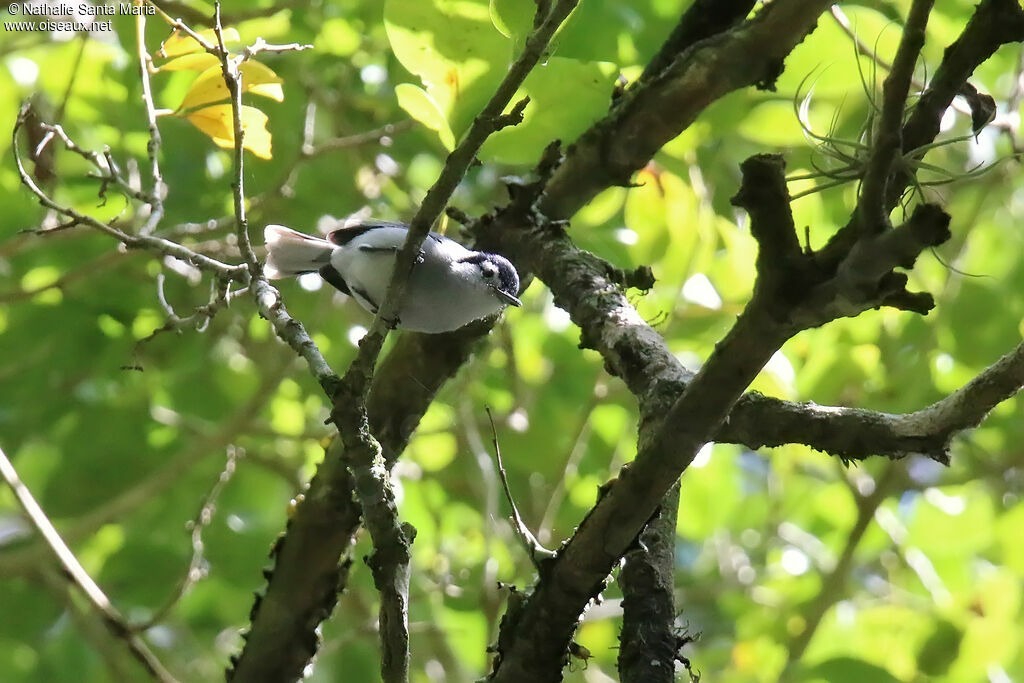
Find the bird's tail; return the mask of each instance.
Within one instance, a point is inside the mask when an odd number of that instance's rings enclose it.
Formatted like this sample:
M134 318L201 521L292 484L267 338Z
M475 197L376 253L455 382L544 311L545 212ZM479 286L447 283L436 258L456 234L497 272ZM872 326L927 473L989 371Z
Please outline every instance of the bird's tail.
M264 270L266 277L273 279L288 277L319 270L323 266L329 264L331 254L336 247L331 242L299 232L283 226L271 224L265 227L264 236L267 252L266 264Z

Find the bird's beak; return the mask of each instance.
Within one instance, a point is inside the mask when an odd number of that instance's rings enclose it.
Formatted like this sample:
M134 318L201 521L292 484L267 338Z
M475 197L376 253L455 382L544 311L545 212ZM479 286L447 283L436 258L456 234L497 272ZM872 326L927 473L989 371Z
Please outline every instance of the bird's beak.
M500 300L509 305L520 307L522 306L522 302L514 296L502 290L495 288L494 291Z

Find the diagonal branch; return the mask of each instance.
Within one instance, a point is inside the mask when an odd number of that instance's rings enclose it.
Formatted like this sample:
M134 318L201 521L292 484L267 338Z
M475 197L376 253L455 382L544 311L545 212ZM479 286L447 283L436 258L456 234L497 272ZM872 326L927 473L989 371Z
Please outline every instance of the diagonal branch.
M688 8L661 47L648 63L640 79L640 83L659 74L688 49L704 39L722 32L744 20L755 5L755 0L695 0Z
M708 105L733 91L752 85L770 88L783 67L783 60L815 26L819 16L832 3L828 0L777 0L762 8L755 17L732 29L705 39L693 46L662 70L623 94L607 117L596 123L575 142L565 161L548 184L539 209L551 219L567 219L607 186L628 184L632 173L643 167L660 148L689 126Z
M883 100L880 118L863 178L858 206L858 216L862 233L875 234L884 230L888 223L885 199L890 178L893 174L895 162L902 149L901 130L909 90L917 60L925 41L925 30L934 0L914 0L907 19L892 67L883 84Z
M142 664L153 679L165 683L176 683L174 676L170 674L144 641L130 629L127 621L82 566L60 536L25 484L20 479L13 465L0 448L0 474L11 488L20 504L36 529L43 538L70 578L86 597L94 608L103 618L106 625L115 636L123 640L135 658Z
M507 615L498 638L498 654L490 680L504 682L531 680L541 682L561 680L561 665L580 615L589 601L600 594L610 570L630 547L655 512L664 495L728 415L729 410L766 362L797 329L779 312L792 303L778 298L779 290L759 284L763 274L759 270L754 297L696 375L661 415L644 414L636 459L620 471L618 478L603 486L597 502L540 577L534 589L519 608ZM773 234L773 230L759 227L751 231L762 240ZM538 246L540 227L529 231L534 248ZM754 183L751 176L744 167L744 183ZM782 178L782 167L776 163L773 171ZM597 298L591 290L582 296ZM759 267L768 262L758 259Z
M352 381L356 394L363 395L368 387L369 379L386 336L386 323L395 321L398 307L423 241L472 163L479 149L491 134L521 118L525 101L518 102L512 111L513 119L502 114L527 76L540 60L556 31L576 6L579 0L559 0L545 17L538 13L539 26L528 38L521 54L513 63L492 97L473 121L466 135L449 155L438 178L428 192L410 223L408 235L402 248L396 256L393 276L386 295L370 331L360 344L359 354L346 374L346 381Z
M386 324L394 323L400 301L424 239L488 136L503 127L521 119L526 100L517 104L508 115L502 114L528 74L539 61L555 31L576 5L577 0L559 0L528 39L521 55L512 65L491 99L472 123L466 135L449 156L439 178L431 188L411 222L405 243L397 255L390 285L370 330L360 343L358 353L334 393L331 419L338 428L345 446L345 460L353 474L356 494L363 509L365 522L374 544L374 552L368 561L381 594L380 626L383 651L382 674L386 682L408 680L408 597L410 545L414 534L412 527L399 522L396 505L382 448L369 430L366 399L375 365L387 333Z
M244 650L233 658L229 675L236 680L253 680L261 676L269 680L297 680L319 646L319 627L333 609L339 592L344 589L351 562L350 552L363 514L353 495L354 481L343 460L343 446L340 439L334 439L308 488L299 500L285 532L272 549L273 568L265 571L269 584L253 605ZM441 386L458 370L478 345L487 327L481 321L459 331L439 335L403 334L377 370L369 393L367 409L372 433L378 438L390 469Z
M693 377L674 358L659 335L644 322L621 293L606 263L576 248L562 232L550 230L531 247L519 244L515 221L520 216L499 217L483 237L505 255L517 254L520 269L537 264L548 273L542 276L583 331L585 341L601 350L611 370L620 376L639 397L643 414L650 414L671 403ZM485 322L449 335L403 335L374 378L369 411L373 428L390 462L396 457L433 393L461 364L469 349L491 329ZM755 444L760 436L799 442L804 431L813 446L839 454L854 451L865 457L876 443L879 452L896 456L914 450L921 441L910 435L897 433L889 420L870 422L878 413L782 402L751 393L744 397L715 437L720 440L737 440ZM577 207L610 183L601 156L592 152L598 148L614 149L619 138L617 126L628 118L610 118L598 123L585 140L581 140L559 172L560 181L547 184L544 201L548 207ZM691 75L693 109L687 101L679 110L682 128L706 106L700 89L705 83ZM866 432L877 437L844 444L830 427L874 424ZM798 43L808 26L779 22L771 39ZM982 36L1006 34L1005 24L995 23L996 32L973 31L973 49L952 53L977 55ZM714 78L721 74L721 59L704 59ZM304 505L300 505L292 524L303 518ZM978 11L983 14L994 2L985 0ZM264 610L260 610L254 625L264 623ZM745 49L746 43L736 39L728 44ZM381 410L373 409L374 396L380 397ZM668 116L677 110L663 107L660 114ZM424 392L408 389L423 382ZM686 70L676 70L677 78L685 78ZM648 160L638 153L639 167ZM312 533L306 549L315 547ZM655 149L667 139L647 145ZM288 533L290 545L300 544ZM691 69L703 62L690 61ZM404 372L407 363L416 370ZM628 140L619 147L628 151ZM268 590L274 591L277 576ZM698 52L711 49L705 44ZM410 374L418 381L409 383Z
M528 528L521 516L513 497L508 483L507 474L503 463L499 444L492 414L488 406L486 410L492 433L492 444L494 448L499 477L511 510L511 519L515 533L523 544L532 562L540 570L542 561L553 558L555 553L545 548Z

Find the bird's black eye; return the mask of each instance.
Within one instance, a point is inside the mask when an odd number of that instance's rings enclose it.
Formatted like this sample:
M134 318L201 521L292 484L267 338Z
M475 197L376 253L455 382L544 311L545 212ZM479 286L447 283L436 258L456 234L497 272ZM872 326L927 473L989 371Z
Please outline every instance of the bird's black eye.
M496 265L490 262L485 261L480 265L483 277L488 280L492 280L498 278L498 269Z

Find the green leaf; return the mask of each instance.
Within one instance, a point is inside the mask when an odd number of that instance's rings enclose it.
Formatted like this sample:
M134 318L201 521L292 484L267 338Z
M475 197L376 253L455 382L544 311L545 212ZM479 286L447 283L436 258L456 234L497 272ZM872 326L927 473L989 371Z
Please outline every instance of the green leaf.
M516 126L506 128L488 138L481 150L481 158L512 164L524 164L534 162L547 144L557 139L568 145L608 111L617 70L614 64L603 62L589 62L552 56L545 64L537 66L526 79L521 90L513 101L529 95L530 101L525 110L523 122Z
M497 30L504 36L519 43L531 31L536 10L535 4L521 0L490 0L489 8L491 20Z
M416 0L386 0L384 12L387 35L396 58L412 73L420 77L427 93L432 97L457 139L463 134L475 116L491 96L496 85L501 80L512 57L512 45L492 24L487 0L438 0L431 2Z
M804 670L802 674L798 680L802 683L863 683L867 681L874 683L903 683L884 668L852 657L836 657Z
M455 138L445 116L429 93L417 86L407 83L395 86L395 93L399 106L415 119L430 129L438 132L442 144L449 150L453 149L455 145Z

